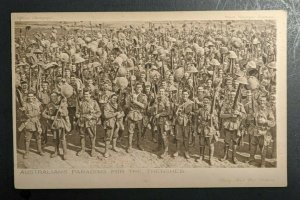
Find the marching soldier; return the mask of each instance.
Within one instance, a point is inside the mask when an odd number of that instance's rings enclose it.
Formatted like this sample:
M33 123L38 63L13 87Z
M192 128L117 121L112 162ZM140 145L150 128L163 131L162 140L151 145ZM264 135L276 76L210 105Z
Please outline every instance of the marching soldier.
M259 99L259 105L257 111L254 115L255 121L255 126L253 131L253 135L251 139L250 148L250 157L248 162L251 162L255 160L254 155L255 157L256 150L258 145L259 146L261 150L261 168L265 167L265 160L267 149L270 144L272 140L272 136L270 130L271 128L275 126L275 119L272 110L270 110L267 106L267 102L266 97L261 96Z
M128 120L128 130L129 134L128 139L128 143L127 152L130 153L132 148L132 142L134 133L136 127L138 130L137 134L136 132L137 140L137 146L139 150L143 150L143 148L141 144L141 138L143 122L143 118L147 104L147 97L146 95L142 93L142 84L137 82L136 87L136 93L131 94L129 101L127 103L127 107L129 108L129 112L127 116Z
M40 109L39 105L34 102L34 94L30 91L27 96L27 102L25 102L22 108L19 108L25 113L26 119L21 125L18 129L20 132L25 129L25 150L24 159L25 159L29 158L29 154L30 142L33 134L35 136L37 144L37 149L40 155L44 157L44 152L42 151L41 140L41 135L42 131L40 121L39 122L40 114Z
M214 145L215 143L218 139L219 135L218 128L219 130L218 117L217 112L213 109L211 108L211 104L212 104L209 96L205 96L203 100L203 107L199 109L198 113L197 114L196 127L198 135L199 133L200 153L200 159L204 160L205 150L205 146L208 146L209 152L209 165L213 165L212 156L213 158L214 150ZM210 110L212 109L213 111Z
M245 114L245 112L244 108L242 104L237 102L236 108L234 108L234 101L236 93L232 90L229 95L229 99L228 100L223 106L221 110L220 116L223 120L223 125L225 137L224 157L220 160L224 161L228 159L228 154L230 142L232 145L232 161L235 165L237 163L236 156L236 151L237 145L238 145L241 138L240 129L241 120L242 120Z
M59 155L59 148L61 142L63 149L63 159L67 161L67 144L65 135L66 131L71 129L68 114L67 103L67 99L65 98L61 98L57 91L53 91L51 95L51 101L47 106L44 111L42 115L44 118L48 120L48 125L52 132L55 145L55 149L53 155L52 153L51 158L53 158Z
M154 111L154 119L157 125L159 135L158 136L158 146L157 150L159 151L163 146L163 153L160 155L162 158L166 156L168 152L168 145L169 147L167 132L169 128L168 125L168 118L170 114L170 103L168 99L165 95L165 89L160 87L159 94L153 106L152 107Z
M192 123L192 118L194 103L187 97L189 97L189 93L186 89L182 94L183 96L183 100L182 104L178 106L176 113L175 135L176 143L176 150L173 156L176 157L178 156L180 150L180 146L183 145L184 147L184 155L186 159L190 159L189 150L189 137L191 129Z
M109 157L108 148L109 145L112 140L112 150L116 152L118 152L117 148L116 146L118 137L118 133L120 129L123 129L122 124L123 119L124 115L124 112L120 110L117 100L117 95L113 94L110 98L109 102L104 106L104 114L103 112L104 117L104 121L105 139L105 151L104 156L105 158Z
M96 129L96 124L98 119L101 115L100 109L97 102L91 98L90 90L85 89L83 92L83 100L79 104L76 111L76 116L78 119L78 123L80 136L81 150L77 153L78 156L82 155L85 151L86 137L88 135L90 139L91 143L91 155L93 158L96 154L95 149Z

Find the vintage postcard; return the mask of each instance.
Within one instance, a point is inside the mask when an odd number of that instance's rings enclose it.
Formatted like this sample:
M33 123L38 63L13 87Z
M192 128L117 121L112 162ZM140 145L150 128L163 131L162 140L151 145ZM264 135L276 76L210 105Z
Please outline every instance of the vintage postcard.
M15 187L21 189L54 188L124 188L239 187L287 187L287 13L283 11L199 11L193 12L116 12L94 13L11 13L13 114L14 138L14 171Z

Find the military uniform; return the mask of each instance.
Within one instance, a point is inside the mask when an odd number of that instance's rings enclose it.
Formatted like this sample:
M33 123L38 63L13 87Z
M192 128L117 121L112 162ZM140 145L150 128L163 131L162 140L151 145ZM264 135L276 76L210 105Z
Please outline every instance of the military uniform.
M48 125L51 130L53 134L53 138L55 143L55 150L51 157L56 157L59 153L59 147L60 143L62 143L63 151L63 159L66 160L67 158L67 146L66 139L65 135L66 131L71 129L71 125L69 119L67 106L67 100L62 98L61 102L50 102L47 106L42 115L44 118L48 120Z
M137 98L136 101L140 103L142 106L137 105L131 98L127 104L128 109L129 107L129 112L127 116L128 120L128 130L129 134L128 139L128 151L130 151L132 147L132 141L135 128L137 127L138 130L137 135L137 144L138 148L142 150L141 143L141 137L143 122L143 118L147 104L147 97L145 94L141 93L139 94L137 94Z
M118 137L118 133L120 129L125 129L121 126L123 125L122 122L124 115L123 111L122 114L122 115L117 116L116 113L119 112L118 103L114 104L110 102L108 102L104 107L103 118L104 116L104 122L103 126L105 131L105 151L104 156L107 157L109 156L108 151L108 147L111 141L113 142L112 149L115 151L117 151L116 146L117 139Z
M213 114L211 114L209 108L205 107L199 109L196 116L197 116L196 121L196 130L199 136L200 156L204 161L205 146L209 146L209 162L212 166L212 162L211 158L213 157L214 151L214 144L218 139L219 135L218 131L219 127L218 116L216 111L215 110Z
M143 136L144 138L147 130L148 129L150 129L152 138L152 141L156 142L156 137L155 133L157 130L157 128L153 122L154 121L155 121L153 117L154 114L153 109L151 109L155 100L154 94L150 91L149 93L146 93L147 99L147 106L145 114L143 118Z
M275 126L275 118L273 114L273 111L269 109L266 107L259 107L254 115L255 121L255 125L253 129L253 134L251 139L250 148L250 161L254 160L254 156L256 152L257 146L259 146L261 150L261 167L265 167L265 158L268 146L269 146L272 140L272 137L270 129Z
M100 109L102 112L103 113L105 105L107 104L109 99L111 96L112 95L115 93L108 90L105 91L101 91L98 95L98 100L100 108Z
M71 82L71 86L73 87L73 92L72 96L70 96L67 100L68 105L68 109L69 117L71 125L71 131L75 129L76 113L76 107L79 100L79 98L80 94L78 89L76 89L77 85L73 83L73 85Z
M170 103L167 97L158 97L158 98L152 107L152 108L154 112L154 119L156 123L155 123L157 126L159 135L158 136L158 151L162 146L163 148L163 150L162 157L166 155L168 151L168 145L169 147L168 141L167 132L169 129L169 118L168 120L170 113ZM155 117L158 115L159 115L159 117Z
M41 102L41 112L43 112L46 108L50 101L49 92L50 91L40 91L37 96L39 101ZM42 143L45 144L47 143L47 134L48 130L47 125L47 121L46 119L42 117L40 121L41 121L42 131Z
M23 108L26 118L27 118L25 122L23 122L19 128L19 131L25 130L25 150L24 159L28 158L29 154L30 142L33 134L35 136L37 144L37 148L38 152L42 155L44 155L44 154L41 147L41 135L42 131L40 121L39 122L40 116L40 106L33 102L31 103L25 102Z
M79 155L85 152L85 136L88 135L90 139L92 147L91 156L95 156L95 149L96 129L96 124L98 119L101 115L101 112L97 102L92 99L88 99L90 100L84 100L81 102L79 104L76 111L76 115L78 119L78 124L81 140L81 151L77 154Z
M232 142L232 159L233 163L236 163L236 157L235 159L236 152L236 148L241 138L240 129L241 122L245 115L245 111L244 107L241 103L237 103L237 107L235 110L237 113L237 115L232 116L234 113L233 106L233 102L231 101L227 101L223 106L220 113L220 116L223 120L223 125L225 137L225 148L224 150L225 154L223 159L221 160L226 160L228 157L228 152L230 143Z
M182 103L177 109L176 115L175 126L176 149L176 151L174 154L174 157L178 156L178 154L180 150L180 146L183 145L184 147L184 154L186 158L189 158L189 138L192 125L192 113L194 109L194 102L188 99L187 101Z

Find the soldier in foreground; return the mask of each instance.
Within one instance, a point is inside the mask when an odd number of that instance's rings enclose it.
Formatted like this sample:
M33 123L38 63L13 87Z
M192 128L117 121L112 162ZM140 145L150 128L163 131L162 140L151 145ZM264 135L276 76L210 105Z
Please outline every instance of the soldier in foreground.
M176 150L173 156L176 157L179 155L180 148L183 144L184 150L184 155L186 159L190 159L189 150L189 137L192 125L192 116L193 112L194 102L189 99L189 92L186 90L182 92L183 98L183 102L182 104L178 106L176 113L175 135L176 141Z
M152 107L154 111L154 118L156 122L158 130L158 146L157 150L160 151L163 147L163 151L161 155L162 159L164 157L168 154L168 147L169 145L167 132L168 126L167 122L170 112L170 103L168 99L165 95L165 90L164 88L160 88L159 93L159 97L158 95L157 99Z
M100 109L97 102L95 100L91 99L91 95L89 90L85 89L83 92L83 101L79 103L79 105L76 111L76 116L78 119L79 132L80 136L81 150L77 153L78 156L82 155L85 151L86 143L86 136L89 136L91 144L91 155L92 157L96 156L95 148L96 132L96 125L97 121L101 114Z
M196 123L197 132L199 135L200 157L201 160L204 160L205 156L205 147L208 146L209 152L209 159L208 161L211 166L213 165L213 161L212 159L214 152L214 145L217 140L218 140L219 134L218 119L217 112L211 107L215 105L211 101L211 97L207 96L203 98L203 107L199 109L198 113L197 114L198 117Z
M117 148L116 146L120 128L122 129L121 125L120 123L124 116L124 112L120 110L117 100L117 95L113 94L110 98L109 102L105 105L103 114L104 120L105 140L105 148L104 157L106 158L110 156L108 152L108 148L110 144L111 140L112 142L112 150L116 152L118 152Z
M43 117L44 118L48 120L48 125L52 132L54 141L54 149L55 147L54 153L51 154L51 158L53 158L59 155L59 149L60 143L62 144L63 152L63 159L67 161L67 144L65 134L66 136L66 129L70 130L71 129L71 125L69 121L67 105L67 99L65 98L61 98L61 96L57 93L59 92L54 91L51 95L51 101L47 106L42 115Z
M228 153L230 144L232 144L232 162L237 165L236 153L237 145L239 144L241 137L240 131L240 127L241 121L245 115L245 111L243 105L240 103L238 101L236 105L234 105L234 101L236 97L236 92L232 90L229 94L228 100L227 101L223 106L221 110L220 116L223 120L225 139L224 156L221 160L221 161L225 161L229 158Z
M254 157L257 149L257 146L259 146L261 151L261 168L265 167L265 159L267 150L270 144L272 139L272 135L271 134L270 129L275 126L275 119L272 110L267 107L267 101L266 97L262 96L259 99L259 105L257 110L255 114L254 113L255 122L254 127L253 134L251 138L250 149L250 157L248 162L252 162L256 160L255 159Z
M141 137L143 125L143 118L147 104L147 97L146 95L142 93L143 87L141 83L137 83L136 86L136 93L131 94L129 101L127 103L127 108L129 108L129 112L127 116L128 120L128 143L127 152L130 153L132 148L133 134L134 136L135 130L137 127L137 134L136 132L137 140L137 147L138 149L143 151L144 150L141 143Z
M27 96L27 102L24 103L23 107L20 108L21 111L24 111L26 118L26 119L21 125L19 128L19 131L25 130L25 150L24 159L30 158L29 157L30 142L33 134L35 138L37 145L37 149L38 153L42 156L44 156L44 152L42 151L41 140L41 135L42 131L40 121L39 122L40 114L40 108L38 104L34 101L34 94L30 91Z

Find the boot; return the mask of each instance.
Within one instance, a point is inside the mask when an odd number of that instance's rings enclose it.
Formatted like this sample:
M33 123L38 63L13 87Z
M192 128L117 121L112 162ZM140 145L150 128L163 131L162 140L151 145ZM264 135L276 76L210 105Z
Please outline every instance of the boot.
M233 164L237 164L238 160L237 162L236 155L236 150L237 146L235 145L233 145L232 158L232 162Z
M96 156L95 145L95 139L91 139L91 147L92 145L91 150L91 157L95 157Z
M85 152L85 139L83 136L80 140L81 144L81 149L77 154L77 156L80 156L84 154Z
M130 153L132 150L132 146L133 134L130 133L128 136L128 142L127 153Z
M224 161L228 159L228 154L229 146L227 145L225 145L224 152L224 157L220 160L223 161Z
M67 144L65 140L62 141L63 153L63 160L67 160L68 158L68 156L67 153L68 155L67 150Z
M184 152L184 156L186 159L190 159L190 156L188 151L186 151Z
M112 150L116 152L118 152L118 150L116 146L117 142L117 138L113 138L112 143Z
M38 141L37 139L37 149L40 155L43 156L45 155L42 149L41 140L40 138Z
M178 157L180 149L180 142L177 141L176 144L176 150L174 154L173 153L173 157Z
M51 155L51 158L57 157L58 155L58 147L56 146L54 151Z
M212 165L214 164L212 159L214 152L214 147L212 147L214 146L210 147L209 152L209 161L208 162L210 166L214 166Z
M105 148L104 157L107 158L111 155L108 153L108 148L110 144L110 141L105 141Z
M23 157L25 158L23 159L28 159L29 157L29 151L30 143L31 142L27 141L25 143L25 153Z

